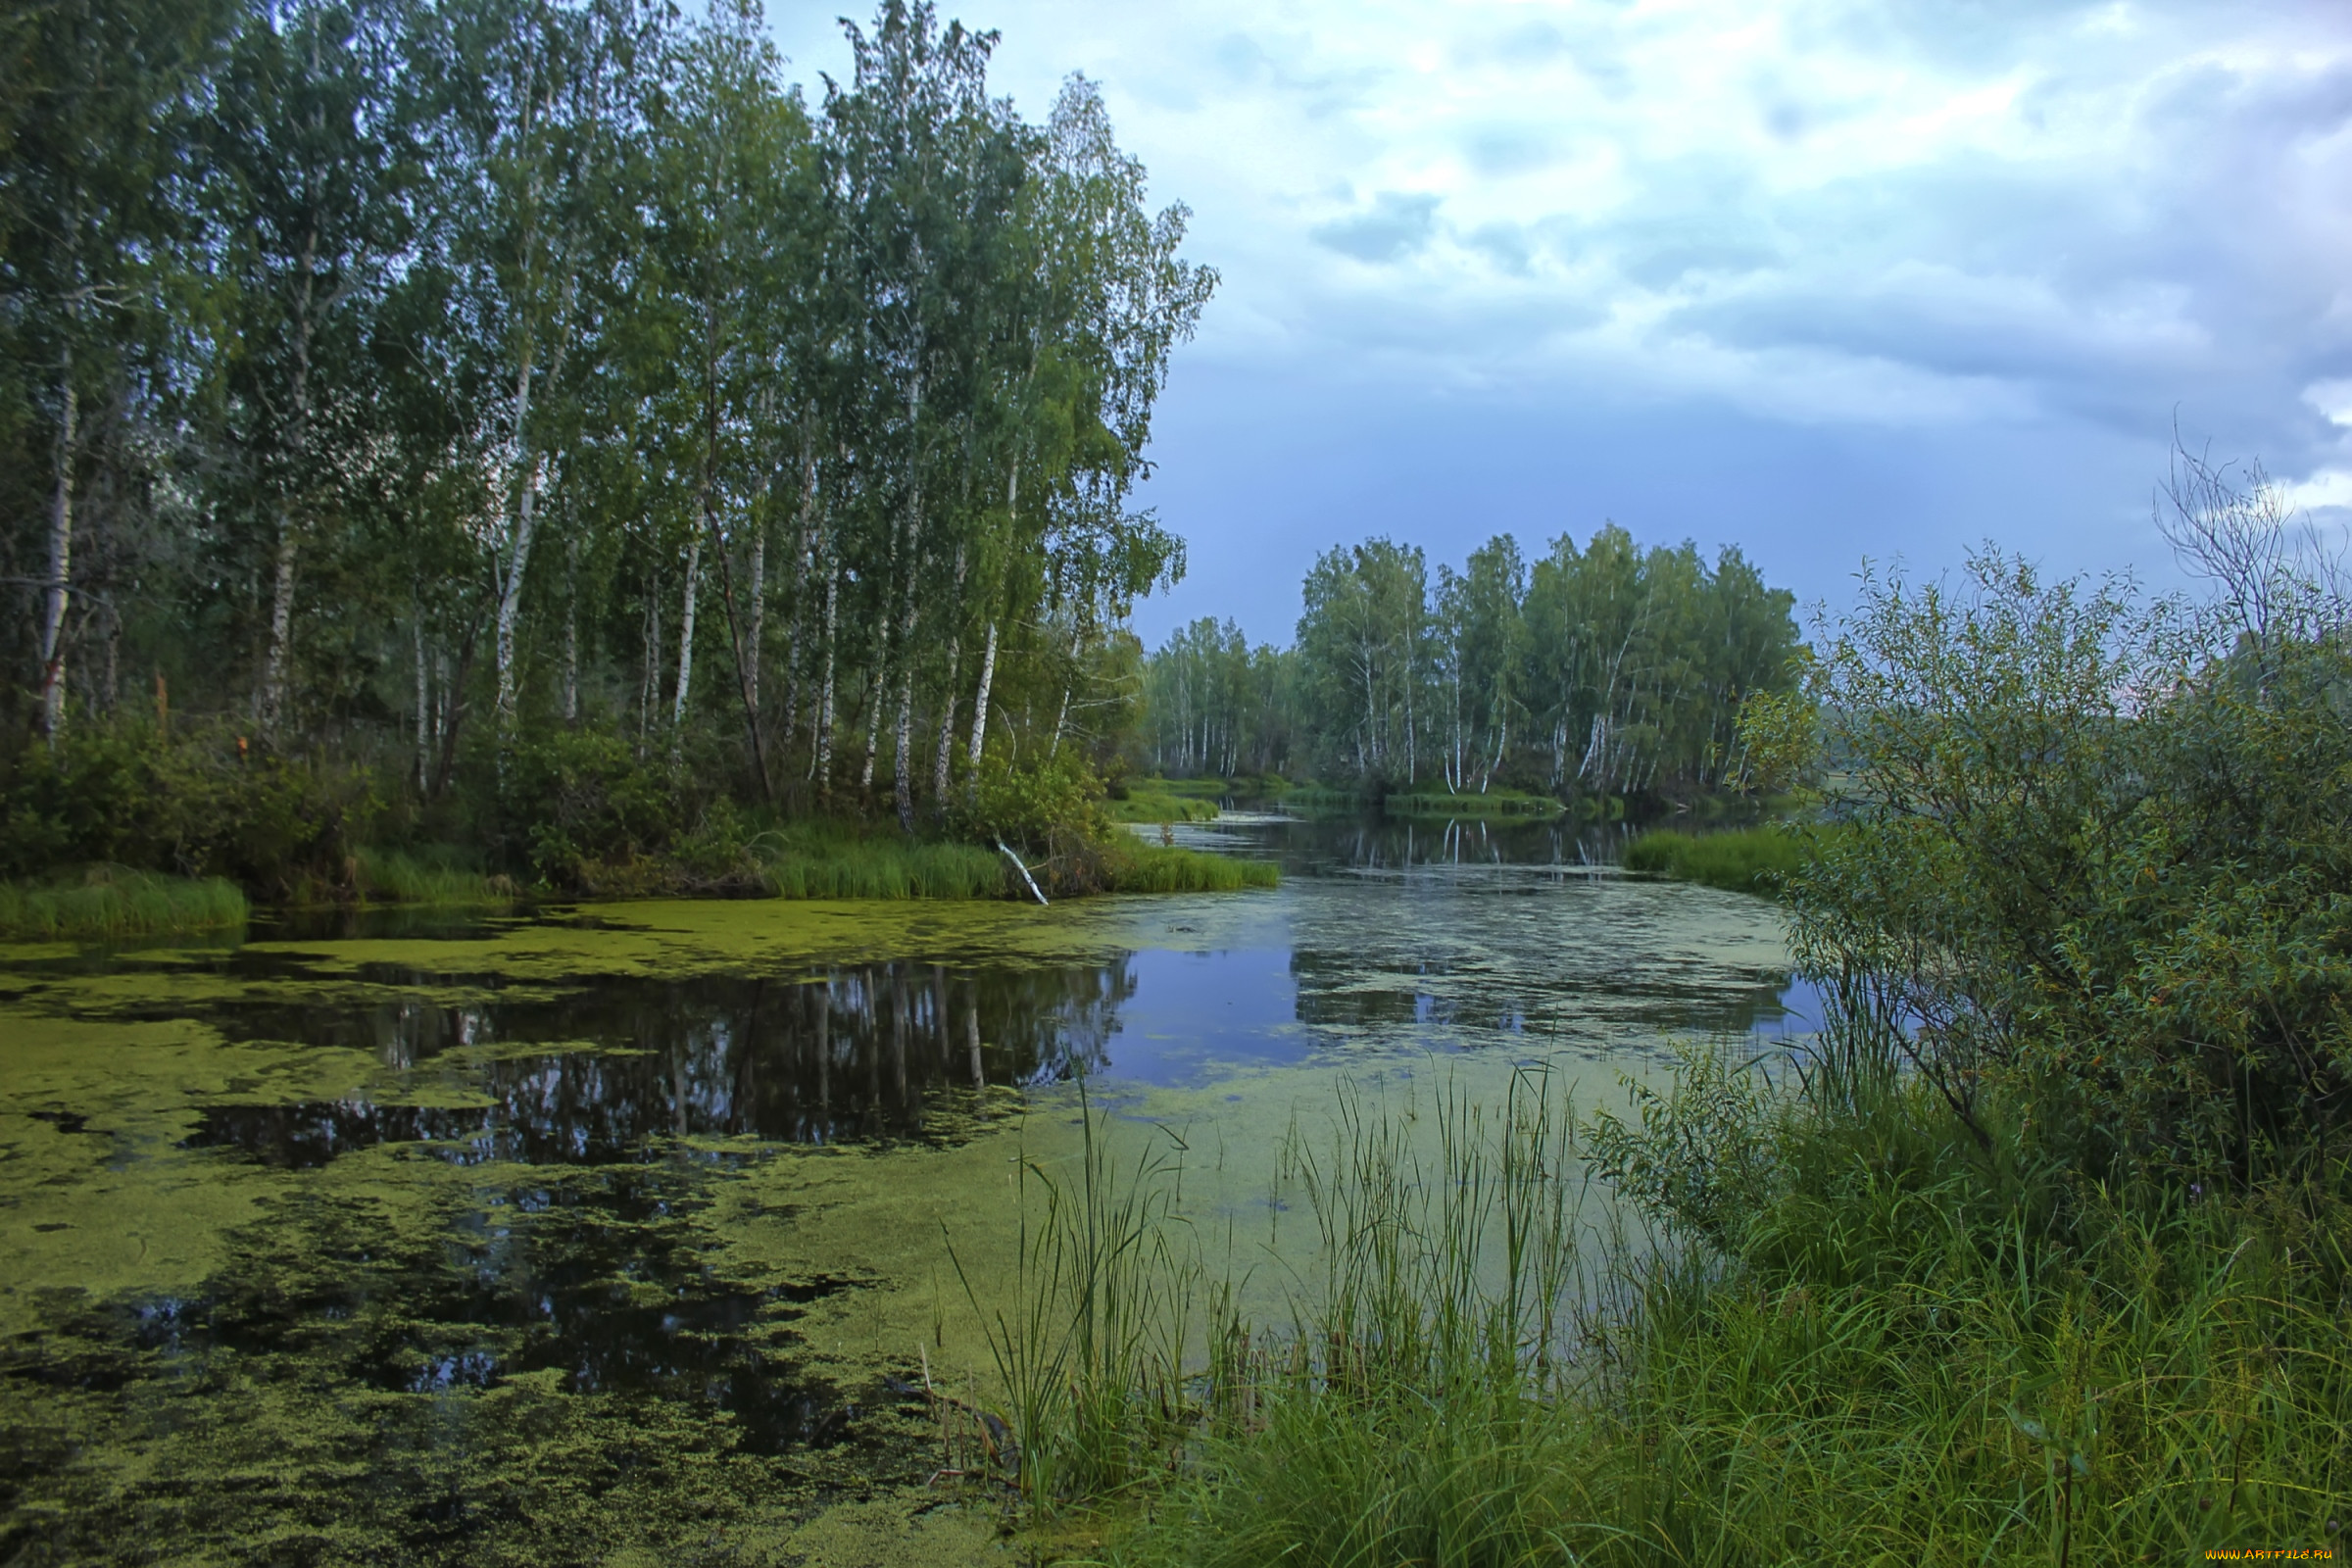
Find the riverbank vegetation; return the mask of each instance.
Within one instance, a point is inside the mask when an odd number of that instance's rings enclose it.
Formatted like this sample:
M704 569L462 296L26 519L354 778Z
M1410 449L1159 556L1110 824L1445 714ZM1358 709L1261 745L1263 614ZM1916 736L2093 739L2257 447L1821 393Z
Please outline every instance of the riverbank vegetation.
M1145 662L1148 754L1152 765L1176 772L1309 772L1323 787L1461 811L1460 799L1512 791L1523 798L1681 799L1738 788L1743 777L1737 722L1751 695L1789 693L1798 639L1789 593L1770 587L1735 548L1708 564L1691 544L1642 550L1624 529L1609 524L1583 546L1563 534L1531 565L1514 537L1500 534L1470 555L1462 572L1441 564L1434 584L1423 552L1382 538L1325 553L1306 577L1295 648L1250 647L1238 626L1202 618L1175 634Z
M1058 1355L1053 1400L1023 1407L1024 1489L1097 1558L1131 1563L2142 1562L2208 1547L2343 1549L2352 1512L2352 1044L2341 1003L2352 990L2352 741L2337 697L2352 676L2352 604L2284 528L2275 494L2184 460L2173 482L2184 557L2221 586L2209 604L2145 599L2124 581L2048 583L2025 563L1985 554L1958 585L1872 574L1807 672L1809 702L1752 711L1746 746L1775 787L1838 769L1837 829L1782 877L1797 964L1824 997L1823 1032L1786 1052L1691 1047L1671 1081L1579 1112L1534 1074L1503 1104L1343 1105L1328 1137L1302 1136L1287 1181L1320 1257L1281 1318L1248 1320L1219 1290L1239 1267L1135 1196L1165 1175L1139 1167L1120 1190L1090 1162L1052 1195L1039 1245L1074 1262L1025 1276L1027 1344Z
M1820 830L1782 824L1763 825L1695 833L1670 829L1653 829L1633 840L1625 849L1623 862L1628 870L1737 891L1776 895L1808 856Z
M248 903L236 885L223 879L171 877L115 866L93 868L77 881L49 883L0 882L0 939L30 941L103 939L242 928L248 915Z
M43 879L96 863L234 880L260 898L471 899L526 892L981 887L999 837L1035 861L1063 860L1079 820L981 806L1005 778L1098 803L1137 714L1133 602L1182 574L1182 544L1134 505L1159 388L1216 281L1181 257L1186 209L1152 205L1091 84L1072 76L1042 122L1023 119L987 79L995 38L890 0L814 96L788 81L756 4L694 11L625 0L200 1L36 10L12 34L18 88L0 115L11 170L0 196L0 572L25 631L0 692L0 789L9 807L3 875Z

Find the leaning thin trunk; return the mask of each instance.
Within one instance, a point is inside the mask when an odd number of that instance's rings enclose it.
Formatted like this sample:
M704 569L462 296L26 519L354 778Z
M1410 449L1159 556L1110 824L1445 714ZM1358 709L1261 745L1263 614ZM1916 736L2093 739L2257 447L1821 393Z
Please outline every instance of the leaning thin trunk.
M1073 694L1075 681L1075 663L1080 643L1079 635L1073 635L1070 657L1073 666L1072 672L1066 677L1049 749L1049 759L1055 757L1064 731Z
M999 644L999 626L993 615L988 622L968 750L968 760L975 779L983 756ZM1017 483L1017 464L1013 477Z

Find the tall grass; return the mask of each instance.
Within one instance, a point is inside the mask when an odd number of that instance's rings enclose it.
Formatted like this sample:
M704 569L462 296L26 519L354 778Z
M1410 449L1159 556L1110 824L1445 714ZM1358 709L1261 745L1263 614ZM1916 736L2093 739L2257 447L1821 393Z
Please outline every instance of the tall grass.
M1072 1376L1084 1293L1032 1290L1004 1367L1036 1393L1014 1401L1029 1451L1054 1455L1039 1503L1152 1481L1138 1455L1169 1456L1112 1556L1130 1564L1437 1564L2120 1563L2171 1560L2208 1546L2337 1546L2352 1512L2352 1168L2247 1195L2108 1191L2034 1163L2011 1125L1989 1156L1959 1136L1939 1103L1897 1081L1836 1104L1729 1061L1691 1057L1674 1091L1649 1096L1633 1118L1578 1119L1547 1082L1524 1077L1501 1106L1442 1102L1434 1139L1346 1100L1328 1152L1295 1165L1323 1263L1283 1323L1192 1309L1221 1298L1198 1253L1174 1243L1142 1167L1118 1190L1115 1222L1059 1220L1046 1279L1118 1281L1123 1344L1151 1349ZM1580 1202L1592 1168L1610 1172L1632 1231ZM1073 1193L1059 1212L1085 1214L1099 1200Z
M1624 853L1626 869L1736 891L1776 895L1785 878L1802 865L1810 853L1806 841L1791 829L1770 825L1696 834L1673 830L1652 830L1632 841Z
M403 904L447 906L498 906L512 902L516 895L513 882L506 877L487 875L466 864L456 854L436 847L414 851L392 850L363 850L356 855L357 886L363 899Z
M0 882L0 936L17 940L102 939L241 927L249 914L245 896L233 883L219 878L187 879L117 867L100 867L89 871L81 882L43 885Z
M982 1318L1012 1441L991 1444L996 1470L1040 1508L1115 1495L1142 1477L1168 1475L1184 1441L1183 1360L1203 1275L1188 1229L1174 1222L1172 1195L1180 1181L1181 1142L1154 1139L1124 1165L1112 1153L1105 1120L1096 1115L1082 1080L1079 1090L1083 1140L1075 1171L1055 1174L1023 1153L1016 1165L1021 1225L1011 1278L985 1298L948 1238L951 1259L967 1298Z
M1279 886L1279 867L1272 862L1243 859L1207 852L1137 843L1132 848L1121 845L1116 855L1105 858L1110 891L1146 893L1224 892Z
M828 824L801 824L760 836L751 847L763 884L770 896L789 899L972 899L1005 897L1008 866L994 850L963 843L911 841L888 832L865 834Z

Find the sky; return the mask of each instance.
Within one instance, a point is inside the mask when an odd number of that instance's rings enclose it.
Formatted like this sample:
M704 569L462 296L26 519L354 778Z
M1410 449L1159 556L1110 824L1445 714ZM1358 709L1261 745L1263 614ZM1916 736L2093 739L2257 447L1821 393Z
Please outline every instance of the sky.
M1036 121L1073 71L1099 82L1123 147L1150 169L1152 200L1192 210L1186 253L1221 274L1196 340L1177 351L1139 501L1188 541L1188 576L1136 611L1148 644L1197 616L1234 617L1254 641L1291 641L1304 573L1321 551L1378 534L1424 547L1434 567L1507 530L1532 554L1614 520L1645 544L1735 545L1805 605L1845 606L1864 558L1934 575L1987 542L2064 573L2127 570L2157 590L2182 581L2153 514L2174 435L2216 461L2258 462L2331 540L2352 524L2352 3L2207 4L1860 0L941 0L941 15L1001 32L990 80ZM797 80L846 74L840 1L771 0L770 24Z

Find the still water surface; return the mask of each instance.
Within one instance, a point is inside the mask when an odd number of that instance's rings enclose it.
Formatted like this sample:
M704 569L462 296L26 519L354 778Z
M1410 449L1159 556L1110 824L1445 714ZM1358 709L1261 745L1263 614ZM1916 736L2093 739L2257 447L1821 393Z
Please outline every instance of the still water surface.
M1283 860L1280 891L1022 906L633 905L505 919L369 919L253 930L242 943L153 952L0 951L0 1560L745 1561L990 1561L986 1509L936 1506L920 1407L902 1393L925 1352L944 1370L978 1359L968 1305L944 1258L949 1242L983 1286L1006 1258L1011 1164L1065 1145L1074 1080L1132 1119L1178 1127L1210 1191L1248 1211L1285 1127L1328 1104L1336 1083L1452 1075L1473 1086L1536 1060L1609 1080L1655 1064L1674 1039L1791 1028L1779 920L1761 900L1617 876L1606 846L1562 829L1240 821L1178 831L1194 844Z

